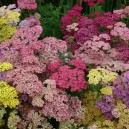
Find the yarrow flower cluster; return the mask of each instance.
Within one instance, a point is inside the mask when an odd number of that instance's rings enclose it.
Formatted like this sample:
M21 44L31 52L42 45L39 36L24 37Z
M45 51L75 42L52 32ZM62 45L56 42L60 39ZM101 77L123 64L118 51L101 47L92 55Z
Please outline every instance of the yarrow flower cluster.
M70 120L71 118L75 120L77 120L81 118L83 116L84 112L83 108L81 107L81 103L79 99L74 97L70 98L64 93L66 92L60 92L59 94L55 95L53 101L51 102L47 102L47 100L44 104L43 110L42 111L44 115L50 117L54 117L57 121L61 121ZM51 111L49 108L51 105Z
M18 6L20 8L24 9L35 10L37 8L37 4L35 0L26 0L28 1L24 0L17 0Z
M83 98L81 98L85 111L84 119L83 117L80 123L81 125L81 123L86 124L92 125L95 121L100 121L98 120L102 121L104 119L104 115L103 117L101 110L97 108L96 107L96 98L97 92L88 92L88 94L87 92Z
M117 22L114 26L114 27L111 31L111 35L115 37L117 37L125 41L128 41L129 39L128 37L129 33L129 28L125 26L127 25L121 22Z
M8 107L12 108L16 107L19 103L18 97L18 93L15 88L7 84L7 82L0 82L0 103L1 103L5 106L3 107Z
M17 129L17 125L19 121L20 122L21 119L20 118L17 114L18 114L17 110L13 110L10 114L10 115L8 119L8 127L11 129Z
M116 22L119 18L120 20L120 15L114 13L106 12L108 13L104 13L104 15L96 17L94 20L94 21L100 28L101 31L101 27L107 28L111 28Z
M107 51L111 48L109 43L102 40L102 39L109 40L110 40L110 36L106 34L101 34L98 36L92 36L94 37L90 40L87 40L84 44L85 47L86 45L87 49L91 49L95 51L101 51L99 50Z
M101 94L110 95L112 94L112 90L111 87L107 86L105 87L100 90L101 92Z
M1 72L12 69L13 67L13 65L7 62L2 62L4 63L0 64L0 72Z
M62 66L59 67L57 72L53 73L51 77L49 78L55 80L57 84L60 88L66 89L70 89L71 92L77 91L81 91L82 89L86 89L87 87L87 83L84 78L85 76L83 69L84 71L86 68L83 63L84 62L78 61L80 60L71 60L69 63L69 65L73 65L71 67L67 66L68 65ZM73 66L76 68L72 69L72 67ZM79 65L80 62L81 62L82 65Z
M40 22L35 18L29 17L31 18L27 18L20 22L19 27L22 28L27 28L32 27L38 25L40 25Z
M66 15L61 18L61 29L64 35L64 40L58 39L54 37L46 37L42 39L43 28L41 26L39 20L41 16L33 11L37 8L37 4L35 0L17 0L19 8L24 9L25 14L27 9L32 10L30 11L35 14L26 18L19 22L20 10L14 5L0 7L0 85L0 128L21 129L36 129L40 128L45 129L53 129L57 128L62 129L68 129L75 128L82 129L86 127L89 129L120 129L129 128L128 115L129 117L129 46L129 40L128 36L129 32L128 23L129 8L128 6L120 10L113 11L113 13L109 12L103 13L99 12L95 12L86 17L86 16L82 14L83 9L81 5L74 5L71 9L67 11ZM105 1L101 0L83 0L90 6L94 6Z
M93 85L102 84L106 84L112 81L117 77L117 73L114 72L110 72L105 69L101 68L96 68L98 69L91 69L89 72L88 76L86 76L90 79L88 80L89 84L95 84Z
M7 7L7 6L0 7L0 29L1 27L0 34L0 43L3 41L8 39L11 38L12 35L15 34L16 30L16 26L19 21L20 14L19 12L20 10L15 8L17 7L15 5L11 5Z
M79 46L75 43L78 42L81 42L82 44L88 40L93 36L98 34L99 33L98 30L97 26L95 26L95 22L94 24L93 20L89 19L86 17L82 16L81 11L82 11L82 7L78 5L74 5L72 9L68 11L66 15L65 16L61 18L61 20L62 26L61 24L61 29L65 35L64 37L66 41L66 42L70 43L74 43L72 46L73 51L74 50L78 49Z

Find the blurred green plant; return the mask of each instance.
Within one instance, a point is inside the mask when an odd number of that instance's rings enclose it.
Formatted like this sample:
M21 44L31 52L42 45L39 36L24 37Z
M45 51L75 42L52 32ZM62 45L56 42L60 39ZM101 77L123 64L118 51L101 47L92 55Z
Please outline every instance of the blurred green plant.
M39 5L38 6L38 7L36 11L37 12L41 15L41 17L40 21L43 28L43 34L42 36L44 37L49 36L53 36L58 38L62 38L62 33L60 29L60 23L61 25L60 20L60 19L62 16L63 15L60 8L55 6L54 5L50 3L51 4Z

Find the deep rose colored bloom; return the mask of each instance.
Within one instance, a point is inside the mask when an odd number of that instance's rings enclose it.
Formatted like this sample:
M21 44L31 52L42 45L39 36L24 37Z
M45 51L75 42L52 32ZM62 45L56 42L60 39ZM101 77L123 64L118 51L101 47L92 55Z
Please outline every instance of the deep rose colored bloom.
M76 66L77 69L86 70L86 65L82 60L78 59L73 59L75 60L72 60L68 63L71 65Z
M72 9L73 10L75 10L81 12L82 10L82 6L81 6L77 4L73 6Z

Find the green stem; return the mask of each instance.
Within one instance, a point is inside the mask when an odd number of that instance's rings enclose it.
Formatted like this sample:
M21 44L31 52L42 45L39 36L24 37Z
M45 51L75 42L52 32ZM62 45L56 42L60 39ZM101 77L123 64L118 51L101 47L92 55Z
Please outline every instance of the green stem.
M95 12L95 8L93 7L89 7L90 14L94 12Z
M64 0L60 0L59 3L59 7L62 8L64 3Z
M124 0L124 4L126 5L127 4L126 0Z

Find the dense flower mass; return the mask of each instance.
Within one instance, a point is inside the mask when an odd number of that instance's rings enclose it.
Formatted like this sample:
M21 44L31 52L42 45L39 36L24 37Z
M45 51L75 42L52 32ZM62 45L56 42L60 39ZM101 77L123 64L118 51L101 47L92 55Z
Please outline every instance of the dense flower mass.
M24 9L26 9L33 10L37 8L37 4L35 0L17 0L18 4L18 7Z
M105 69L101 68L96 68L98 69L92 69L90 70L88 75L89 79L89 81L88 79L89 84L93 84L96 85L101 83L102 84L106 84L112 81L117 77L117 73L113 72L109 72Z
M2 72L13 68L13 65L7 62L2 62L4 63L0 64L0 72Z
M57 72L53 73L51 77L49 78L55 80L57 84L60 88L69 89L70 89L71 92L77 91L81 91L82 89L86 89L87 87L87 83L84 78L85 76L85 74L83 70L87 69L86 68L84 64L81 60L72 60L68 63L71 65L72 65L71 67L68 66L61 66L59 67ZM73 69L72 67L73 66L76 68Z
M12 37L13 35L14 33L15 35L16 30L16 26L19 21L20 14L19 12L20 10L15 7L17 6L13 5L11 5L7 7L7 6L0 7L0 29L1 27L0 32L0 43L3 41L8 39Z
M0 82L0 103L1 103L5 106L3 107L8 107L8 105L11 109L12 108L16 107L19 103L18 97L18 93L15 88L7 84L7 82Z
M64 37L67 43L75 43L72 46L73 51L77 49L78 49L79 45L75 42L79 42L82 43L82 44L88 40L91 40L89 39L93 37L91 36L97 35L99 34L98 27L97 27L92 19L88 19L87 17L82 16L81 11L82 11L82 7L78 5L74 5L74 7L70 10L69 10L65 16L61 18L61 24L62 22L61 29L63 31L64 35Z
M21 11L14 5L0 7L0 128L19 129L85 129L83 128L92 129L129 129L129 47L129 5L119 10L112 10L112 12L103 12L101 7L104 0L84 0L84 6L88 4L90 6L87 11L92 12L88 15L84 14L85 10L81 5L82 1L78 0L79 4L75 4L60 20L61 30L63 33L62 39L58 39L55 37L44 37L43 30L48 29L41 25L43 19L47 21L44 17L40 16L40 10L42 13L42 1L36 3L36 0L17 0L17 5L23 10ZM52 19L46 11L45 15ZM64 12L65 8L59 10ZM53 34L58 33L53 30ZM19 19L20 15L23 20ZM44 5L43 9L47 9ZM97 10L102 12L94 12ZM37 5L39 6L36 11Z

